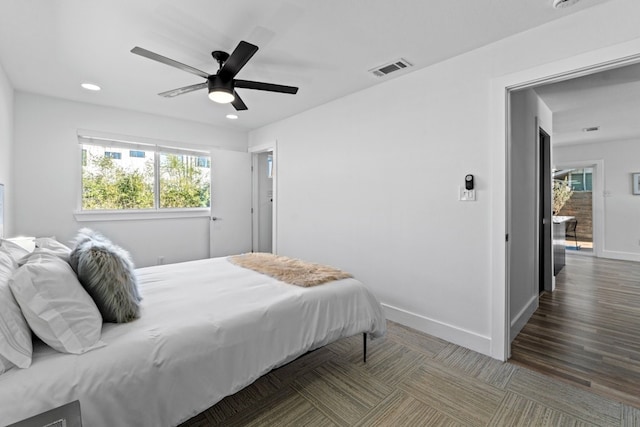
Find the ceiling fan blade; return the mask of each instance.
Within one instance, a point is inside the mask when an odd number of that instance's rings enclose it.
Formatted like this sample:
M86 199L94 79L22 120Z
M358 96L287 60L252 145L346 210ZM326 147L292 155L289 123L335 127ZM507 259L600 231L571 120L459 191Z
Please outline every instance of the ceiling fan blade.
M241 99L236 91L234 91L234 96L235 98L233 102L231 103L236 110L238 111L247 110L248 108L245 103Z
M235 88L243 88L259 90L274 92L292 94L296 94L298 90L298 87L296 87L267 83L253 81L241 80L236 79L234 82Z
M147 50L136 46L131 51L132 53L154 60L165 64L191 73L202 77L206 79L209 75L203 71L163 56Z
M207 82L203 82L205 83L200 83L168 91L157 94L161 96L170 98L173 97L194 91L205 88L207 88Z
M258 47L245 41L241 41L226 61L225 61L223 66L217 74L219 76L224 79L232 79L245 65L257 51Z

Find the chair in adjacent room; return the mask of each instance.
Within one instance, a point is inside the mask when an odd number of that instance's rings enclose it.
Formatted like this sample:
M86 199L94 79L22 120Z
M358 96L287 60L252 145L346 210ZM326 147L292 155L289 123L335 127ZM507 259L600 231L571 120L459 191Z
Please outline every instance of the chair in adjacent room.
M572 236L575 242L575 249L579 251L580 248L577 241L577 234L576 230L577 226L577 219L571 219L567 221L566 222L566 227L565 236L568 238Z

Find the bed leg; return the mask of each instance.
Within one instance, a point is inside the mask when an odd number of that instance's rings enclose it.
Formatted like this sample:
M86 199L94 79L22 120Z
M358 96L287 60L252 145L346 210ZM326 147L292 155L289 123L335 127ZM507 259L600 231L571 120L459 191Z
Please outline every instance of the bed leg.
M363 333L363 363L366 363L367 353L367 334L365 333Z

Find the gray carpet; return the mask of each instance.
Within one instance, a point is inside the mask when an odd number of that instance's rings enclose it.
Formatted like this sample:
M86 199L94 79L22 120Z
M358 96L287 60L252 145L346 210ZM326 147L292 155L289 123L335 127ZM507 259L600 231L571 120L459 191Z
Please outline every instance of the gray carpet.
M386 338L370 342L367 363L362 362L362 336L344 339L308 354L287 365L268 374L240 392L227 398L182 425L186 426L472 426L640 426L640 410L515 365L501 362L394 323L390 322Z

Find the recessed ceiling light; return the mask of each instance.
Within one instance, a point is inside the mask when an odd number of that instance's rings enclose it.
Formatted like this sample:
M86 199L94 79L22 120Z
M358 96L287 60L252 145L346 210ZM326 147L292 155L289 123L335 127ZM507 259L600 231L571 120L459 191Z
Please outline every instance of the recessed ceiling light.
M93 91L97 91L101 90L101 87L95 84L91 83L83 83L82 82L81 87L87 90Z
M554 0L553 3L553 7L556 8L564 8L569 7L577 3L580 0Z
M226 118L233 120L238 119L238 116L235 114L228 114L227 113Z

